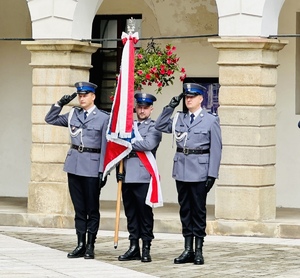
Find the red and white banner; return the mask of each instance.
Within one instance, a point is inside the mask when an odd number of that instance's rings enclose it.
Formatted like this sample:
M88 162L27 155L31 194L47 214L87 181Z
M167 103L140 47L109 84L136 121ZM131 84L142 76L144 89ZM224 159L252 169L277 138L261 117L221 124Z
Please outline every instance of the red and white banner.
M129 35L123 32L122 35L122 39L124 46L122 55L120 73L118 79L108 127L107 134L107 145L104 163L104 177L127 155L129 154L132 149L131 143L133 124L134 94L134 60L135 50L134 45L138 40L138 34L137 32L132 35Z
M163 201L160 183L160 177L159 175L155 157L154 156L151 151L140 152L136 151L137 154L139 158L142 162L145 168L147 169L151 176L151 178L147 195L145 203L150 206L156 208L154 207L159 207L163 206Z
M118 79L111 113L106 137L107 139L107 144L104 162L104 177L126 156L132 151L132 140L142 140L135 123L135 130L133 130L134 89L134 45L138 40L138 32L130 36L123 32L122 39L124 46L122 56L120 73ZM162 194L160 184L160 178L158 172L156 161L151 151L147 151L145 152L137 152L139 158L151 176L148 193L146 199L146 204L152 207L156 207L163 206Z
M147 195L145 202L148 205L152 207L158 207L163 206L163 200L160 181L160 177L155 157L151 151L146 151L142 152L140 151L136 151L137 154L144 166L151 176L151 177L148 190ZM143 139L138 130L137 124L135 121L134 126L134 131L135 137L132 141L142 141Z

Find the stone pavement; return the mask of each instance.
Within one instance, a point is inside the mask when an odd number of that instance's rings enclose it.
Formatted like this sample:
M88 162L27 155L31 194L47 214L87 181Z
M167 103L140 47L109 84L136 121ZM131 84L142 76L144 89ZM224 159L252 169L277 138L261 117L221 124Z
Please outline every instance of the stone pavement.
M192 264L174 265L172 260L182 252L183 240L181 234L156 233L152 244L151 253L153 261L149 263L143 263L139 261L121 262L117 260L118 255L123 254L128 248L127 232L120 232L117 250L114 246L113 241L114 231L99 231L95 252L96 260L74 259L67 259L67 253L73 249L76 241L75 230L69 229L0 226L0 278L37 278L49 277L53 278L70 277L133 277L186 277L207 277L211 278L220 277L224 278L259 277L280 277L293 278L300 277L300 239L291 239L248 237L218 236L207 236L205 240L204 249L205 264L200 266Z

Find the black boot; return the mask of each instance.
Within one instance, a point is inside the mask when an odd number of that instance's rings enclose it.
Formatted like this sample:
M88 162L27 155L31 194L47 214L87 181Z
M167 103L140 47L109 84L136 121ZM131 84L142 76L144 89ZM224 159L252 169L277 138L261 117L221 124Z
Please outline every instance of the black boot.
M152 261L151 257L150 252L151 241L147 240L149 241L144 240L146 241L143 241L142 252L141 262L150 262Z
M88 231L88 237L87 241L86 250L84 257L86 259L94 259L94 245L96 238L96 234L94 233L89 233Z
M185 249L180 256L174 259L174 263L177 264L181 264L194 262L194 258L193 243L193 236L187 236L189 237L185 237Z
M70 258L76 258L83 257L85 253L86 249L86 234L84 233L77 233L78 244L77 246L72 252L68 253L67 257Z
M128 250L122 255L118 257L119 262L120 261L137 260L141 260L140 249L139 244L139 240L137 239L133 239L135 240L130 240L130 246Z
M195 253L194 264L199 265L200 265L204 264L204 260L202 252L202 250L204 239L201 237L196 237L195 240Z

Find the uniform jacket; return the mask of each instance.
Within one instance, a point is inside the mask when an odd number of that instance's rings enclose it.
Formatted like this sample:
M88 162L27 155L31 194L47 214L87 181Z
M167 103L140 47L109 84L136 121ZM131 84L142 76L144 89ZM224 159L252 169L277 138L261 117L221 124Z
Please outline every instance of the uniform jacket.
M162 138L162 133L155 129L155 122L149 118L142 122L138 128L140 134L144 141L138 141L133 144L132 143L133 151L151 151L155 155L157 149ZM145 168L143 164L138 157L131 157L129 158L124 158L125 183L146 183L150 182L150 174Z
M70 148L67 154L64 166L64 171L75 175L91 177L98 177L99 172L103 172L104 157L106 149L106 134L109 118L109 114L104 111L100 110L96 107L87 118L85 121L83 109L75 107L74 113L70 121L70 127L72 132L76 132L80 128L82 128L82 139L84 147L99 149L101 149L101 153L81 152L75 149ZM68 119L69 113L61 115L59 115L62 109L63 108L53 105L44 120L49 124L59 126L68 127ZM71 144L79 146L81 143L81 136L80 133L75 137L71 137Z
M184 148L184 142L186 148L195 149L210 149L210 153L204 154L189 154L187 155L181 152L176 152L173 161L173 171L172 175L174 179L181 181L194 182L206 181L208 176L216 178L217 179L220 165L222 147L221 132L218 117L209 113L205 110L202 110L200 114L195 118L194 122L190 124L189 113L180 112L175 127L175 133L178 137L187 131L187 138L183 138L182 140L176 140L177 147ZM174 109L168 106L163 109L161 114L156 121L156 129L166 133L172 133L172 128L173 118L171 118Z

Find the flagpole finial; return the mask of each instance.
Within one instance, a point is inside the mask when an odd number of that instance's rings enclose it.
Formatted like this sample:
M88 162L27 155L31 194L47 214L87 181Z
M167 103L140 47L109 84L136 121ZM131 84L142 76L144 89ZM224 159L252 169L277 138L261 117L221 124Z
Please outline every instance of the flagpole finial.
M128 18L128 22L127 29L129 35L133 34L135 30L135 18L134 20L132 16L129 20Z

